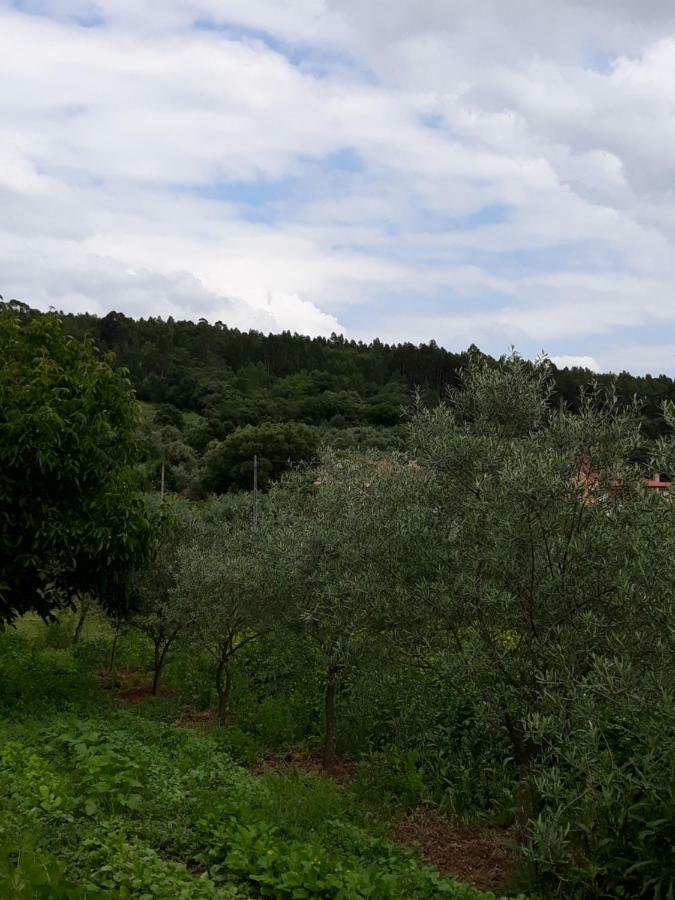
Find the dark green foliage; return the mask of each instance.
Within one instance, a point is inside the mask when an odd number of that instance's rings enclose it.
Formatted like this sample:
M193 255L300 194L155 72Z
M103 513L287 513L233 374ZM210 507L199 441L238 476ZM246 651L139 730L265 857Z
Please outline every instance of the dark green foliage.
M667 748L675 747L675 723L669 712L675 708L672 674L672 649L666 640L655 644L649 674L625 660L595 658L587 675L564 697L555 683L549 683L545 714L530 718L530 734L544 747L535 778L540 810L531 825L528 856L538 881L554 895L568 896L573 893L611 898L645 897L670 898L675 892L675 861L671 852L675 842L675 760Z
M466 666L451 652L434 654L433 665L423 658L415 665L404 659L394 659L377 673L366 670L362 677L352 679L340 701L339 709L342 726L341 751L357 759L368 751L359 768L359 790L371 798L384 796L396 806L405 796L407 805L416 797L429 800L449 814L509 822L513 813L512 797L516 773L508 738L495 727L478 684L466 678Z
M183 417L179 409L170 404L164 403L157 406L154 413L154 421L156 425L160 427L167 426L172 426L180 430L183 426Z
M0 308L0 600L0 624L32 609L46 618L54 609L68 605L76 594L90 593L111 608L124 602L126 577L131 567L143 557L147 546L148 526L135 482L137 406L124 371L111 368L109 359L97 354L89 341L80 342L65 336L57 316L30 316Z
M91 335L97 344L115 352L120 364L127 367L141 399L196 411L210 420L212 435L223 439L236 426L293 420L340 429L355 426L395 426L402 420L400 411L412 390L421 387L426 404L438 402L458 381L458 370L467 364L470 353L451 353L434 343L389 345L376 340L369 344L347 340L339 335L314 338L293 334L264 335L257 331L242 332L225 325L156 319L134 320L114 311L102 318L87 314L63 315L65 329L76 336ZM617 391L621 402L628 405L635 395L644 399L643 428L649 438L663 431L661 408L664 400L675 400L675 383L665 375L637 377L623 371L617 378ZM574 409L579 404L580 390L597 378L607 387L612 377L576 368L555 371L554 401L562 400Z
M277 424L270 423L257 426L247 426L236 430L221 442L212 446L205 457L205 471L204 484L207 489L219 493L231 490L250 490L253 482L254 455L258 457L258 485L263 491L285 471L294 465L313 460L317 453L319 437L316 431L309 426L297 423Z

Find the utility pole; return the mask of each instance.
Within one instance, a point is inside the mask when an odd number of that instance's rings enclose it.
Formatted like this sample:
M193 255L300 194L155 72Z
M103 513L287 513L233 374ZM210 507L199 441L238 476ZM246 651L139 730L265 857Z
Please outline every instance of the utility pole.
M253 526L257 528L258 495L258 458L256 453L253 460Z
M163 502L165 491L165 464L163 459L161 466L161 481L160 498L161 502Z

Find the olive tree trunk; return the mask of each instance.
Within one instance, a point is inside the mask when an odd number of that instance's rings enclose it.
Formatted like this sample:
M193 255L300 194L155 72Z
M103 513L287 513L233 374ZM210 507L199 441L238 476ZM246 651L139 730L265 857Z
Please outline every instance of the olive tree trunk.
M220 723L224 728L230 724L230 704L231 682L231 657L228 655L220 658L216 671L216 687L218 699L218 715Z
M532 786L532 764L537 750L525 734L521 723L514 720L506 710L504 716L504 723L511 742L518 771L518 781L514 795L514 816L516 828L519 835L524 836L534 811L534 802Z
M328 773L332 773L335 767L336 759L336 749L337 729L335 704L337 681L337 666L328 666L324 694L324 712L325 724L323 758L323 769Z
M152 688L152 694L156 696L158 694L161 675L166 661L166 656L172 641L168 640L162 644L161 639L154 643L154 662Z

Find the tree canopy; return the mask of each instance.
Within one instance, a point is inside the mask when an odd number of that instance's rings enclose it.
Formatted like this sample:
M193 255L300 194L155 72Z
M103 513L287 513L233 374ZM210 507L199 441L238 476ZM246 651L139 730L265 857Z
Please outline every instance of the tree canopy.
M642 485L643 470L635 463L642 441L638 409L619 409L615 397L599 392L584 395L577 414L547 404L551 380L544 364L533 373L523 361L513 356L495 370L479 361L465 373L461 390L434 410L420 409L413 425L413 445L420 464L435 474L435 501L444 526L437 546L439 577L443 588L429 606L429 618L457 650L464 671L487 688L486 700L509 737L524 783L542 751L536 725L549 708L552 683L562 696L573 696L581 679L588 678L600 661L620 658L642 672L653 668L653 655L672 618L672 599L675 595L675 566L659 564L659 553L675 543L675 518L672 503ZM532 811L523 795L524 822Z
M76 595L92 594L110 609L125 603L127 573L144 557L148 543L148 525L142 500L136 488L134 471L137 460L138 407L124 369L112 368L110 356L98 353L89 339L80 342L66 335L56 315L32 316L20 308L5 306L0 314L0 623L7 622L31 609L47 618L54 610L69 604Z
M120 365L127 367L140 399L156 403L170 403L180 409L198 412L209 424L211 436L221 440L236 427L266 423L296 421L323 428L346 430L366 427L389 430L402 423L401 407L406 404L411 391L419 387L428 406L444 398L448 389L458 386L459 370L467 365L475 346L464 352L450 352L433 341L417 345L412 343L388 344L377 340L367 343L347 339L340 335L313 338L288 332L266 335L257 331L241 331L223 324L154 318L136 320L114 311L103 317L87 314L61 314L65 331L78 337L91 336L97 345L114 352ZM664 375L636 376L628 372L599 375L583 368L552 369L552 401L564 401L573 411L578 408L581 389L596 380L606 387L615 380L619 403L629 405L635 395L644 400L642 427L649 438L663 432L662 402L675 400L675 381Z
M311 461L315 457L318 446L318 436L315 430L300 423L268 424L249 426L236 430L223 441L214 443L205 456L205 487L220 494L232 488L250 490L253 479L254 457L257 458L257 473L258 485L265 490L272 480L277 478L293 464Z

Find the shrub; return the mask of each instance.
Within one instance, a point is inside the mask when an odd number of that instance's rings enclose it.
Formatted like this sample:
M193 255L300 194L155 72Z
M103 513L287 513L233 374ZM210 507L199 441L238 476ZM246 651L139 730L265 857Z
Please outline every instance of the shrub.
M532 823L526 855L537 881L547 890L558 895L608 898L633 897L669 898L675 895L675 868L671 851L675 843L675 765L671 752L675 742L675 729L670 712L675 706L672 690L619 661L596 659L588 675L579 683L574 693L563 700L551 691L549 714L530 719L531 734L544 748L535 779L540 811ZM658 672L658 654L655 647L652 676Z
M386 751L372 753L361 762L357 769L357 779L354 787L356 794L364 799L377 802L383 799L397 806L411 810L429 798L429 791L425 782L426 772L420 761L419 752L413 749L403 750L391 748Z

